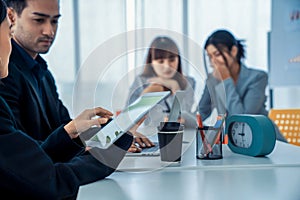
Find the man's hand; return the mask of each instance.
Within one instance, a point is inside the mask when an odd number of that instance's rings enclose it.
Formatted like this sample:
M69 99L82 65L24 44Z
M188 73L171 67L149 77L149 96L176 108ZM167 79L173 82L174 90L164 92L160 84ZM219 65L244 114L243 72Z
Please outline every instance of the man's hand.
M141 152L142 150L142 148L149 148L155 146L155 144L148 138L142 134L138 132L134 132L136 133L132 133L134 137L134 140L131 146L128 150L128 152L137 153Z
M147 148L155 146L155 144L148 138L144 135L138 132L134 132L136 133L133 133L134 138L134 142L138 144L139 146L143 148Z
M128 150L128 152L137 153L141 152L143 150L135 144L135 143L134 141Z
M91 109L87 109L85 110L81 113L74 119L63 127L72 139L77 137L80 133L85 131L93 126L97 126L100 127L102 123L103 124L107 122L107 120L113 116L113 115L114 114L107 110L100 107L96 107L98 108ZM100 116L100 119L99 117L93 118L96 116Z
M140 148L148 148L156 145L145 136L137 131L138 128L143 122L146 118L146 116L144 116L135 126L130 129L130 131L132 134L134 138L134 140L131 146L128 151L129 152L141 152L142 149Z

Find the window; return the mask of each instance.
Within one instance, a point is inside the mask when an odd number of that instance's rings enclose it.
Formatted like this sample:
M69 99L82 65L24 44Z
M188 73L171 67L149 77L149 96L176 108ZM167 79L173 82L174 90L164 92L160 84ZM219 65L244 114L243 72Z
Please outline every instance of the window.
M139 72L144 61L145 53L152 39L158 34L169 34L176 39L181 51L185 56L184 71L190 75L197 76L199 96L204 83L203 71L189 66L202 66L201 49L206 38L214 29L225 28L231 30L235 36L246 40L246 63L251 67L267 70L267 34L270 30L270 17L271 1L249 0L214 0L210 1L200 0L119 0L91 0L87 2L83 0L66 0L60 1L62 18L60 20L56 41L48 54L44 56L48 62L49 67L57 81L58 91L62 100L69 110L71 115L76 114L84 108L94 106L101 106L113 110L121 108L125 101L128 87L133 80L134 75Z

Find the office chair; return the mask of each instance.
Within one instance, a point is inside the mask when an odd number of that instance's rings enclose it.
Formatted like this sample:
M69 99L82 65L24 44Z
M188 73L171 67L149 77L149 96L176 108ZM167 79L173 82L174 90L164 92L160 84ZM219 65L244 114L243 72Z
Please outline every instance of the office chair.
M274 122L278 127L283 136L286 138L289 143L295 145L300 146L300 109L276 109L272 108L274 109L270 109L269 114L268 114L270 119L274 121Z

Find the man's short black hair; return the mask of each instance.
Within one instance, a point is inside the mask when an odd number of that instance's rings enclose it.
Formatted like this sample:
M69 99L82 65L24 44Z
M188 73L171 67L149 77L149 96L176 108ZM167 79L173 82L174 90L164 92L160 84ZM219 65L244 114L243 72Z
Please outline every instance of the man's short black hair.
M1 0L0 1L0 24L5 20L7 13L5 2L4 2Z
M19 16L20 16L24 9L27 5L27 0L4 0L8 8L9 7L10 7L14 9Z

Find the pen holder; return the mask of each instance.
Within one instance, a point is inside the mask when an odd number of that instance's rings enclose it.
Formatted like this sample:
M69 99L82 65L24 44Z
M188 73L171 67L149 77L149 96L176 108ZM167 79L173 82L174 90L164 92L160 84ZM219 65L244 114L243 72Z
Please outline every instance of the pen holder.
M196 157L199 159L219 159L223 158L222 151L222 128L215 128L211 126L205 126L201 128L199 127L198 126L196 133Z

